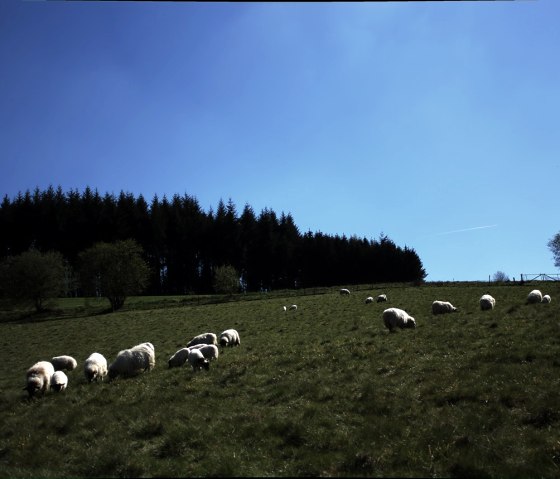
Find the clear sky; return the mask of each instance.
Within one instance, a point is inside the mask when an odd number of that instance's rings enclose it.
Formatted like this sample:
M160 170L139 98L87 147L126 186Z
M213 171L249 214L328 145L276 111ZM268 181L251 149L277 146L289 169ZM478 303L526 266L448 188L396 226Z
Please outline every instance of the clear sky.
M346 3L53 2L1 0L0 5L0 195L13 198L21 191L61 186L65 192L90 186L103 194L124 191L147 198L187 194L196 197L205 211L231 199L240 213L247 203L259 214L264 207L291 214L302 233L309 231L377 239L382 232L398 244L416 249L431 280L485 280L499 270L519 280L519 273L557 273L547 242L560 230L558 211L560 163L560 0Z

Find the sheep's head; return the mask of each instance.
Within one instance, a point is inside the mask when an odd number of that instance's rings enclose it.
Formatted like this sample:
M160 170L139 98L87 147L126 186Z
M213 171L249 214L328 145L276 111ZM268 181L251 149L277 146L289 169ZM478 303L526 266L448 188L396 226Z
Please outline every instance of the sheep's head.
M230 340L226 337L222 337L221 339L220 337L220 344L222 347L226 347L228 345L229 341Z
M409 317L407 321L406 326L408 328L412 328L410 329L416 328L416 322L414 318L410 317Z
M26 387L22 388L27 391L30 397L32 397L41 390L42 385L42 381L41 378L35 377L30 377L32 378L28 378Z
M205 369L205 370L209 370L210 364L208 360L206 359L205 358L201 364L201 367Z
M92 367L90 366L85 370L85 374L87 381L91 383L94 379L97 379L98 373L98 371L96 367Z

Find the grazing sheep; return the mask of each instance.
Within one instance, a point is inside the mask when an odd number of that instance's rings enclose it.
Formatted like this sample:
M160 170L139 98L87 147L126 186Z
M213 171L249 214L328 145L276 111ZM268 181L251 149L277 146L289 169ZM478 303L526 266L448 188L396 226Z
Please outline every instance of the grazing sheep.
M153 344L149 342L144 342L146 343L142 343L134 347L138 347L143 346L150 349L155 353L155 349Z
M190 349L188 348L184 348L180 349L169 358L168 362L168 366L169 368L176 367L180 367L184 365L187 359Z
M390 308L383 311L383 320L385 325L391 333L397 327L402 328L416 328L416 322L414 318L410 316L407 312L401 309L397 308Z
M542 303L550 303L551 301L551 296L547 294L548 295L544 295L542 299Z
M72 356L62 355L64 356L59 356L51 358L51 362L55 370L55 371L64 370L70 371L74 370L77 366L77 362Z
M143 343L119 352L114 362L109 366L108 371L109 378L113 379L120 375L127 377L134 376L143 372L152 370L155 366L155 351L151 343Z
M444 314L454 312L458 311L457 310L456 306L455 308L450 302L439 301L437 300L432 302L432 313L435 315L440 314Z
M202 347L198 348L198 349L203 355L205 359L212 360L218 359L219 354L218 347L215 345L202 345Z
M230 346L228 347L239 346L240 344L240 340L239 333L234 329L229 329L222 332L220 336L220 345L223 347Z
M287 310L287 308L284 304L283 309L283 311L286 312Z
M387 296L385 294L381 294L377 296L376 301L377 303L382 302L387 302Z
M373 297L370 296L366 298L365 302L366 304L373 303L374 299L373 301Z
M199 371L203 368L209 371L209 360L205 358L200 349L193 349L189 351L187 360L192 367L193 371Z
M350 291L348 289L344 288L340 289L340 294L343 295L350 295Z
M53 375L51 379L51 388L57 392L63 391L67 388L68 382L68 378L66 374L61 370L57 370Z
M297 310L297 308L298 308L296 304L292 304L289 308L289 310Z
M199 344L212 344L217 345L218 343L216 334L212 333L204 333L196 336L187 343L187 347L190 347Z
M492 296L488 294L484 294L480 299L479 301L481 309L482 310L490 310L494 308L495 306L496 301L495 300Z
M51 379L55 371L53 365L47 361L39 361L29 368L26 373L26 385L23 389L28 391L30 398L40 392L42 395L50 389Z
M529 304L533 304L542 302L543 297L541 292L540 291L535 289L528 294L527 299L527 303Z
M91 383L94 379L97 383L98 378L99 379L103 380L106 375L108 371L106 358L100 353L94 352L87 358L84 364L84 373L87 381Z

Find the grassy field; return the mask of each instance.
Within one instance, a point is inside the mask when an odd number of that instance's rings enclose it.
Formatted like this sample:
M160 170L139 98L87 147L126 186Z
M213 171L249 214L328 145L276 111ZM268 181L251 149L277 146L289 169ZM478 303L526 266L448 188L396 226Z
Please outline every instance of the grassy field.
M489 477L560 477L560 283L535 283L530 285L462 284L412 286L388 285L341 296L333 289L325 294L253 296L249 300L213 304L181 298L132 298L119 313L103 313L108 304L100 300L61 300L56 313L33 316L11 313L0 314L0 477L316 476ZM83 375L83 360L96 350L111 362L119 351L148 340L155 345L156 369L138 377L88 385ZM218 333L231 327L240 331L241 347L224 350L209 370L194 374L189 367L167 369L167 359L195 335L207 331ZM63 354L73 355L80 366L69 374L68 391L30 400L23 389L26 369L37 361ZM405 308L417 320L417 329L388 333L381 319L383 309L390 306ZM448 300L461 309L458 313L433 317L430 304L434 299ZM552 304L525 305L527 293L535 287L552 296ZM488 291L498 300L494 310L481 312L477 300ZM390 303L364 305L365 296L386 293ZM297 311L283 312L282 305L298 304Z

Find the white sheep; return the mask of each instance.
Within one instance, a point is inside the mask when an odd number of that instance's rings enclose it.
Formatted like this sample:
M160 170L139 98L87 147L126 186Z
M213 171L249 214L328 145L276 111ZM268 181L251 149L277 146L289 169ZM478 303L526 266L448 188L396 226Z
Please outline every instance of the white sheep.
M94 379L97 383L98 378L99 379L103 380L106 375L108 371L107 362L106 358L100 353L94 352L85 360L84 367L84 373L87 381L91 383Z
M190 349L185 347L180 349L169 358L168 362L168 366L169 368L176 367L180 367L184 365L187 359Z
M51 379L51 388L58 392L64 391L67 387L68 383L68 378L66 374L61 370L57 370L53 375Z
M542 299L542 303L551 303L551 296L547 294L545 295L544 295Z
M52 358L50 362L53 364L55 371L64 370L70 371L74 370L77 366L77 361L71 356L64 355L62 356L57 356Z
M416 322L414 318L410 316L407 312L401 309L397 308L390 308L383 311L383 320L386 327L392 332L396 327L402 328L416 328Z
M51 379L55 371L53 365L47 361L39 361L29 368L26 373L26 385L23 389L28 391L30 398L40 392L42 395L50 389Z
M218 344L217 339L217 335L213 333L204 333L199 335L198 335L193 338L187 343L187 347L190 347L199 344L212 344L216 345Z
M366 304L373 303L374 300L373 297L370 296L366 298L365 302Z
M287 310L287 306L284 305L283 307L283 311L286 312Z
M223 347L230 346L228 347L239 346L240 344L240 337L238 332L234 329L229 329L222 332L220 336L220 345Z
M479 301L481 309L482 310L490 310L494 308L496 303L496 301L492 296L488 294L484 294L480 299Z
M543 297L541 292L539 290L535 289L530 292L527 297L527 303L529 304L533 304L542 302Z
M134 347L146 346L144 347L151 349L155 354L155 349L153 344L149 342L144 342L146 343L142 343Z
M289 310L297 310L298 306L296 304L292 304L289 308Z
M200 349L190 349L187 359L194 372L199 371L203 368L207 370L209 369L209 361L205 358Z
M457 310L456 306L455 308L450 302L441 301L437 300L432 302L432 313L435 315L440 314L444 314L454 312L458 311Z
M218 359L219 354L218 347L215 345L202 345L198 350L203 354L204 358L209 360L214 360Z
M109 365L108 372L109 378L112 379L120 375L127 377L133 376L143 372L152 370L155 366L155 351L151 343L143 343L119 352L114 362Z
M387 298L386 294L381 294L377 296L376 301L377 303L382 302L387 302Z
M341 295L350 295L350 290L345 288L341 288L343 289L339 289L341 290L339 291Z

